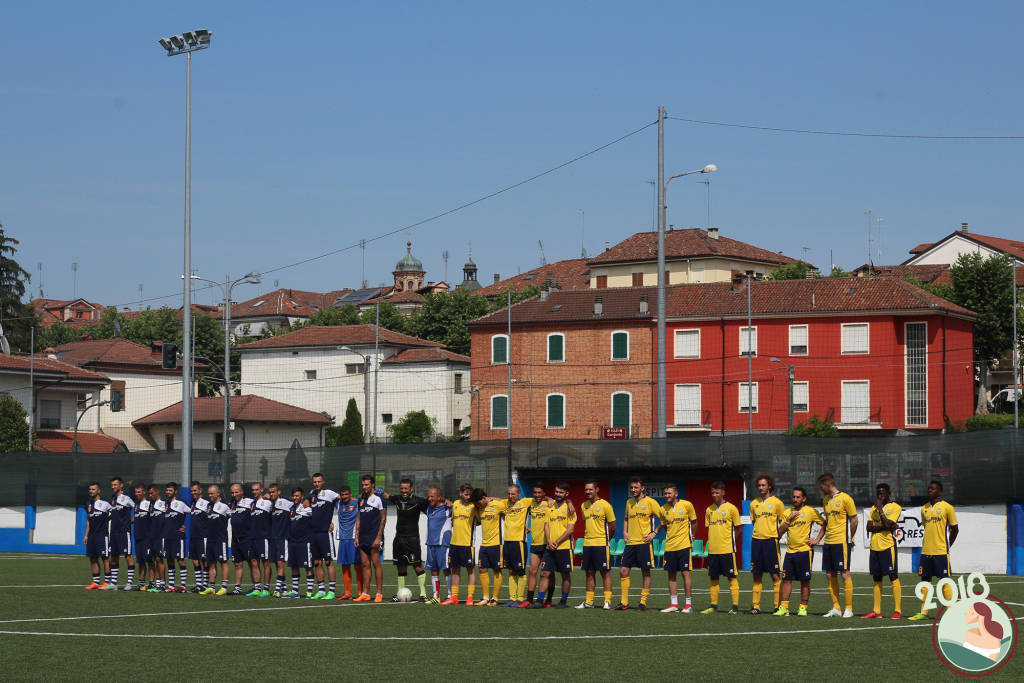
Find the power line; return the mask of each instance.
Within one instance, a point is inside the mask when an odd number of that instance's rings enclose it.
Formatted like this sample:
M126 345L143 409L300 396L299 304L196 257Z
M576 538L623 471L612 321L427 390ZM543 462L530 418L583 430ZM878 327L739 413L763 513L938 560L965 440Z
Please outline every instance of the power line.
M864 132L835 131L772 127L759 125L701 120L681 117L667 116L668 119L696 124L774 132L821 135L899 139L936 140L972 140L979 141L1002 140L1024 140L1024 136L1016 135L984 136L974 135L965 135L947 136L937 135L899 134Z

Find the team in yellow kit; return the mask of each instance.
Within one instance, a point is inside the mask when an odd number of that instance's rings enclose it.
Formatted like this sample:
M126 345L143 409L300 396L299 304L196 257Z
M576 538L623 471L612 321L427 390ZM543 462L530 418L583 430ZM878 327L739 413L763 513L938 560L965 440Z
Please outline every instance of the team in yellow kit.
M664 567L668 574L668 582L670 605L660 611L664 613L679 612L690 613L692 609L692 584L690 570L693 528L697 518L693 505L688 501L679 498L677 486L673 484L665 487L666 502L659 512L662 527L666 529L666 535L664 553ZM681 611L678 605L678 595L677 572L681 572L684 580L685 604Z
M584 544L582 551L581 565L586 575L586 590L584 602L577 605L577 609L594 608L594 597L596 585L596 573L601 574L603 584L604 610L611 610L612 584L610 572L611 563L609 539L614 536L616 528L616 518L611 504L599 497L599 487L596 481L590 480L585 483L585 494L587 499L582 505L582 512L585 524Z
M865 619L882 618L882 583L884 576L889 576L892 585L894 608L891 618L897 620L902 618L901 609L901 584L898 571L898 559L895 540L893 533L898 527L898 523L902 510L901 506L891 500L891 489L887 483L880 483L876 488L876 501L870 512L866 526L870 534L869 572L873 579L873 607L871 611L860 618Z
M940 579L949 577L952 571L949 558L949 551L959 533L958 521L954 507L942 499L943 487L941 482L934 480L929 483L927 490L929 502L921 507L921 521L925 529L921 556L918 573L920 580L930 582L933 578ZM924 598L919 612L908 619L914 621L928 619ZM952 597L952 589L947 585L943 585L943 596L949 601Z
M712 504L708 506L705 512L705 524L708 530L708 570L710 582L710 606L700 612L707 615L716 613L720 591L720 576L726 576L733 604L728 614L740 614L739 591L735 533L741 526L740 514L736 506L725 500L725 483L717 480L711 486Z

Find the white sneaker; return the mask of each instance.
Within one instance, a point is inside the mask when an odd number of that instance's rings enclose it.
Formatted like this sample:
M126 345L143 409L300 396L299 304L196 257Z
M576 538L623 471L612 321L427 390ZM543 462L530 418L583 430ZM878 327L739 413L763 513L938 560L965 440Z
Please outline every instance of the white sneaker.
M688 604L683 607L681 611L682 613L686 613L687 614L692 613L692 606Z
M842 613L842 618L850 618L854 617L854 613L852 609L847 609Z
M678 612L680 611L678 605L671 605L661 610L662 613L673 613Z
M841 617L842 613L837 609L833 608L826 612L823 616L827 618L834 617Z
M609 602L605 602L603 606L603 610L610 611L614 608L612 606Z
M585 601L574 607L576 608L574 609L593 609L595 605L585 602Z

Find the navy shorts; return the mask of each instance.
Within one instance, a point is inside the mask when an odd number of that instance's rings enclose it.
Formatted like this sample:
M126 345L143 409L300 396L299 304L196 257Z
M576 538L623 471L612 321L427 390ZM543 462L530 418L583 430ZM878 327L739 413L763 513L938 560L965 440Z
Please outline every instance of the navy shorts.
M881 579L884 576L889 576L890 580L898 578L898 555L895 547L878 551L872 549L869 553L869 572L876 581Z
M132 546L132 539L130 531L114 532L109 537L110 552L111 556L119 557L120 556L129 557L133 555Z
M372 556L373 551L377 551L379 553L383 553L383 540L381 540L379 544L373 545L373 538L365 543L361 541L358 548L360 552L368 556Z
M599 546L584 546L582 550L581 566L584 571L596 571L607 572L610 566L610 559L609 548L605 545Z
M207 539L207 562L227 562L228 558L228 545L226 540L216 539Z
M232 558L235 563L241 563L247 560L250 548L250 539L240 538L235 537L232 541L231 546L231 554Z
M149 550L149 556L151 562L159 558L163 557L164 550L164 539L161 537L157 538L148 538Z
M448 546L436 545L427 545L426 569L433 571L441 571L448 569Z
M524 543L521 541L505 541L503 547L503 561L505 566L509 571L511 576L523 576L525 573L524 556L523 558Z
M152 556L150 550L149 539L143 539L135 542L135 550L136 560L141 563L144 563L152 561Z
M502 548L498 545L492 546L480 546L479 567L483 569L501 570L503 568L502 561Z
M322 532L314 532L311 543L312 553L314 561L319 561L324 560L329 561L333 561L335 552L334 545L334 538L328 531Z
M184 539L174 538L165 538L163 544L162 556L167 559L186 559L186 547Z
M690 559L691 547L678 550L670 551L666 550L664 554L664 561L663 566L668 572L686 571L690 571Z
M751 552L751 572L754 574L766 573L776 575L780 573L780 556L778 539L752 539Z
M207 559L207 539L204 537L192 536L189 541L189 559L204 561Z
M311 542L302 542L288 541L288 566L294 569L303 568L308 568L313 566Z
M338 550L337 563L341 565L346 565L359 564L361 561L359 557L358 549L353 539L343 539L339 541Z
M951 572L948 555L923 555L922 553L918 571L919 578L923 581L929 581L933 578L948 578Z
M547 550L542 560L541 569L544 572L554 572L567 573L572 571L572 549L567 549Z
M393 541L392 553L394 563L397 565L400 561L406 564L416 566L422 565L421 547L419 537L417 536L396 536Z
M104 558L109 557L110 552L109 547L109 538L107 535L93 534L89 534L86 544L86 555L91 558Z
M462 567L471 568L475 566L474 550L472 546L464 546L450 545L449 550L449 567L456 568Z
M269 559L269 540L261 538L262 539L251 539L249 543L249 548L247 556L247 559L252 560L265 560Z
M788 581L798 580L799 581L807 581L811 578L813 551L808 549L807 551L787 552L784 559L782 578Z
M850 556L852 548L852 544L843 543L837 544L829 544L825 543L823 547L822 571L829 572L841 572L848 571L850 566Z
M287 539L271 539L269 542L269 560L273 562L283 562L287 563L289 556Z
M709 578L713 580L718 579L721 575L731 579L737 577L735 553L728 553L726 554L709 554L707 558L707 562Z
M547 549L545 545L530 545L530 554L535 555L542 559Z
M627 545L621 557L620 567L633 568L649 569L653 566L652 559L652 548L650 544L643 544L639 545Z

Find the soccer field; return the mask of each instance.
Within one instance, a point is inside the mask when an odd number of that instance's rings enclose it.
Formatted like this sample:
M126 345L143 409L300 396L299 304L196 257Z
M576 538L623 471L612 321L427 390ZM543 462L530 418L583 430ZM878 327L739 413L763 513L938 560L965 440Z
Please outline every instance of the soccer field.
M91 679L153 676L173 680L232 680L305 676L323 671L338 679L354 676L453 677L471 680L517 677L533 680L606 680L611 678L734 680L944 680L956 678L938 659L932 647L931 622L821 618L829 603L823 575L814 582L809 616L662 614L657 611L668 604L665 571L655 569L650 611L540 610L411 604L376 604L82 590L90 575L85 557L0 553L0 657L3 680ZM1006 602L1018 617L1024 617L1024 577L989 576L993 595ZM855 574L857 615L871 610L871 578ZM1024 655L1018 653L992 680L1024 680ZM694 608L708 606L707 574L694 571ZM919 601L913 595L914 576L904 575L904 615L916 613ZM742 608L750 607L750 574L740 575ZM582 599L584 574L575 570L572 606ZM394 569L385 567L386 599L394 592ZM638 601L639 571L633 570L633 605ZM882 606L891 613L891 595L887 584ZM767 591L763 602L770 608L771 593Z

